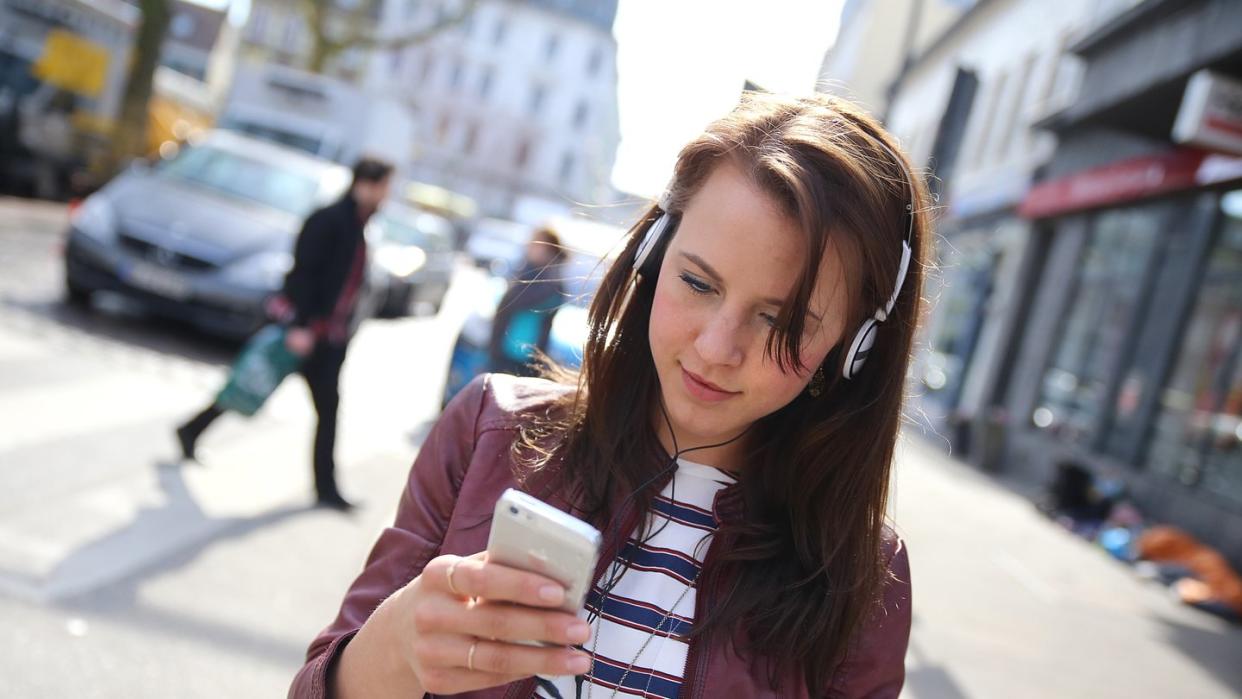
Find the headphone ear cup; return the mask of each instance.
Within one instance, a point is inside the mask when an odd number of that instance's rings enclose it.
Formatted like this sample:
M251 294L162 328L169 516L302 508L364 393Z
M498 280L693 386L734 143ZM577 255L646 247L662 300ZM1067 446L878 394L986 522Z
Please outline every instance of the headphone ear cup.
M869 318L864 322L855 336L843 365L843 378L851 379L857 376L866 360L869 353L874 346L879 325L878 321L873 318Z

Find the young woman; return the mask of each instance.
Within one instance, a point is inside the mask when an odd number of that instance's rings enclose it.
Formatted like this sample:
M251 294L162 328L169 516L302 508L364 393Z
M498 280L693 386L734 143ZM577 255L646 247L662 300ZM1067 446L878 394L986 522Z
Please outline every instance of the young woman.
M461 693L470 697L895 697L900 691L911 618L909 566L903 544L884 523L890 470L901 414L904 379L916 324L927 228L924 187L881 126L852 106L830 98L750 95L681 151L668 192L633 229L619 258L605 275L590 312L591 332L577 381L489 376L475 382L449 405L417 456L393 526L383 531L334 622L313 642L290 696L395 697ZM581 615L554 612L565 591L546 578L488 562L484 553L494 504L504 489L515 485L598 526L606 536L594 588ZM513 643L526 638L549 642L550 648Z

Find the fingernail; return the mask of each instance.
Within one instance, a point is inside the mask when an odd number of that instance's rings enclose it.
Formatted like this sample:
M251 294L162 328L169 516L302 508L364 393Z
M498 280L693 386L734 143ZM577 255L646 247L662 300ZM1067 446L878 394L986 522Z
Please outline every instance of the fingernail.
M567 665L569 671L575 674L582 674L588 671L591 666L591 657L584 655L577 655L570 659Z
M563 597L563 589L556 585L545 585L539 589L539 597L543 600L549 602L560 602Z
M570 641L581 642L587 640L589 633L589 626L584 622L578 621L571 624L566 631Z

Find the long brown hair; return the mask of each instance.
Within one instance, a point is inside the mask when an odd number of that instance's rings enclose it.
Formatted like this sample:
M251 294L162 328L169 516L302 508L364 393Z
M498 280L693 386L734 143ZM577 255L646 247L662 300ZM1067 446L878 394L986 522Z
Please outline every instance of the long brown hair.
M813 695L824 692L858 629L878 603L887 574L881 547L892 457L902 414L904 380L920 308L925 243L931 230L924 209L928 194L891 137L871 118L847 102L820 95L799 98L749 93L730 114L715 122L681 151L668 192L669 212L676 217L720 163L732 163L801 226L806 253L794 290L778 317L766 350L785 368L801 366L800 337L820 262L831 242L843 257L849 298L846 332L823 363L825 382L819 398L805 393L753 426L746 444L748 465L740 480L747 514L742 522L722 525L716 535L729 543L723 555L704 568L700 589L713 579L724 584L706 619L696 619L694 635L745 629L750 653L767 659L772 683L799 669ZM636 283L631 269L638 245L661 211L653 205L630 231L624 250L604 276L589 312L590 331L575 391L521 434L513 449L525 465L548 474L557 493L594 521L609 522L624 496L652 480L668 462L652 423L660 392L647 337L655 279ZM845 352L857 328L892 296L906 235L914 249L909 274L860 376L841 380ZM646 521L655 490L649 487L634 497L642 523ZM912 205L913 233L906 207Z

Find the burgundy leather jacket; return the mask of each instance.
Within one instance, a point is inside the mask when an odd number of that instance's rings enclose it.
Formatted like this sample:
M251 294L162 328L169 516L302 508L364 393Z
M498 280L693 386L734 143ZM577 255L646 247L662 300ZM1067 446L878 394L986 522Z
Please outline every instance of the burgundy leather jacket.
M522 414L538 409L567 388L539 379L520 379L502 375L488 375L472 382L446 409L423 444L413 466L393 525L380 533L363 570L347 592L336 619L309 645L307 660L294 679L289 697L325 698L327 670L379 603L414 579L431 559L442 554L469 555L485 550L495 502L506 488L516 487L509 450ZM903 542L887 530L884 548L892 578L885 588L882 608L878 607L851 646L826 695L830 697L897 698L904 681L904 660L911 624L911 596L908 558ZM681 695L693 699L769 697L810 697L801 676L784 678L780 691L771 688L764 662L750 660L735 650L744 633L740 630L734 639L691 641ZM459 695L473 699L530 699L536 687L531 680ZM721 522L740 515L740 490L733 485L719 492L714 508ZM604 542L597 579L614 556L620 542ZM696 616L702 614L711 594L699 594ZM637 519L615 529L628 535ZM711 560L713 543L705 556Z

